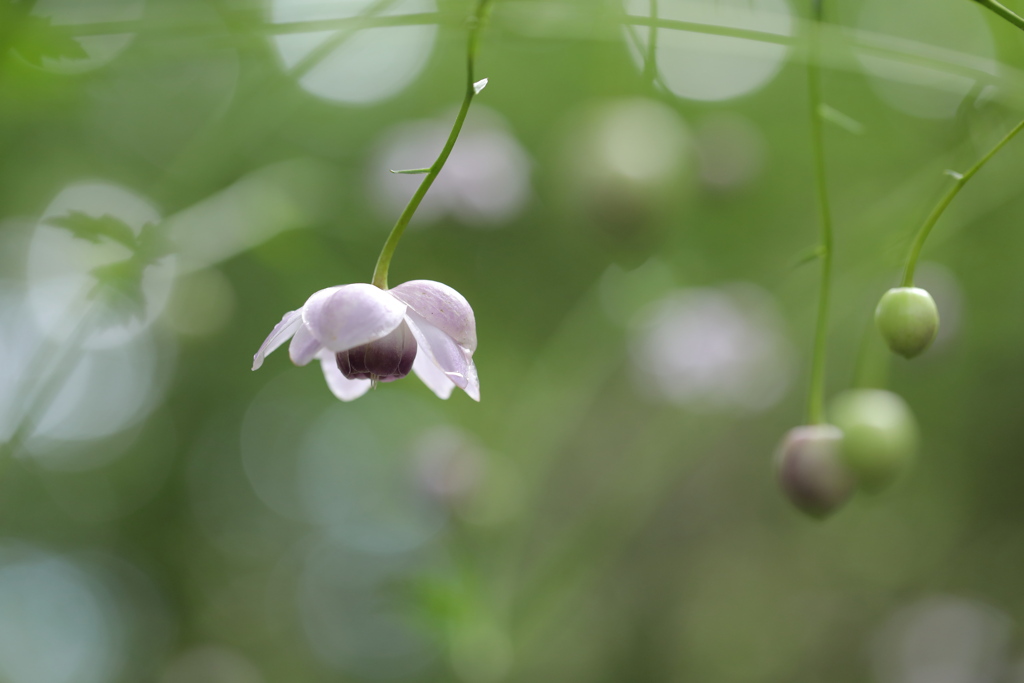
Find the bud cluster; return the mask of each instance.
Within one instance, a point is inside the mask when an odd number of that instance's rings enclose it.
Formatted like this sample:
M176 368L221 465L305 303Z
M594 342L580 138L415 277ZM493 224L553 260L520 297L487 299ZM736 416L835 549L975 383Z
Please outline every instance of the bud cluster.
M775 458L780 487L789 500L802 511L817 517L823 517L838 509L857 489L872 493L885 489L908 467L917 448L918 434L914 416L903 399L891 392L879 389L856 389L836 396L828 408L828 424L799 426L789 431L777 449ZM891 351L909 359L924 352L936 337L939 321L937 306L927 290L910 286L889 289L881 298L875 310L875 323Z
M815 517L824 517L838 509L858 490L874 493L885 488L898 478L911 462L917 447L917 427L912 413L901 397L889 391L877 389L857 389L848 391L836 397L830 406L827 424L798 426L788 432L776 452L775 461L779 483L785 495L799 509Z

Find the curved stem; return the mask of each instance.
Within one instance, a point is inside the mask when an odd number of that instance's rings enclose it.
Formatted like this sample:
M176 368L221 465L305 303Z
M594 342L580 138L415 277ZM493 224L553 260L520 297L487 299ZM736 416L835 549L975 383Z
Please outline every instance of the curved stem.
M822 15L822 0L812 0L813 20L810 26L809 55L807 68L809 113L811 121L811 140L818 198L821 233L821 283L808 402L808 420L811 425L824 422L824 388L827 322L830 294L833 242L830 208L827 187L822 125L820 110L821 100L819 71L817 66L818 28Z
M909 251L901 284L904 288L913 286L914 274L917 262L924 244L932 229L942 214L965 184L1004 146L1024 127L1024 119L1012 129L991 149L969 169L961 175L956 175L954 184L939 201L928 216L918 231Z
M991 11L1021 29L1024 29L1024 18L1018 15L1011 10L995 0L973 0L973 1Z
M474 69L479 40L479 34L484 22L485 13L490 0L479 0L475 13L470 19L470 26L467 44L467 71L465 95L449 136L438 157L430 167L426 175L392 229L381 251L373 273L372 284L382 289L388 289L388 274L390 263L399 242L407 226L422 200L445 164L457 140L467 116L471 102L479 89L474 77Z

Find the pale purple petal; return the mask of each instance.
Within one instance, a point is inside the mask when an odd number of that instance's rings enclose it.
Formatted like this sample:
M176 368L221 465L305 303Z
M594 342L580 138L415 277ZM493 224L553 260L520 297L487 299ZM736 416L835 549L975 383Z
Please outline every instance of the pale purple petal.
M470 397L478 401L480 396L478 375L469 350L456 343L451 337L410 310L407 312L406 319L416 339L419 349L417 359L422 355L426 356L457 386L465 390Z
M302 320L316 339L329 350L339 352L382 338L401 325L407 305L382 290L370 284L356 283L321 290L313 294L302 307Z
M389 291L392 295L408 305L410 309L426 321L446 334L471 353L475 352L477 345L475 318L473 311L466 299L454 289L442 283L428 280L414 280L399 285Z
M304 366L316 357L318 353L323 347L316 339L305 325L300 325L293 337L289 349L289 354L292 361L295 365Z
M252 370L256 370L261 367L266 356L275 350L290 338L301 324L301 316L300 311L290 311L285 314L266 339L254 356Z
M328 386L332 393L342 401L351 401L363 395L370 389L372 384L370 380L363 380L359 379L351 380L345 377L338 368L334 353L322 349L318 355L323 373Z
M448 399L456 386L452 381L434 362L429 354L419 351L413 365L413 371L433 393L442 399Z
M480 386L478 374L473 360L471 354L467 352L466 356L467 368L465 375L466 379L466 385L463 389L469 397L478 402L480 401Z

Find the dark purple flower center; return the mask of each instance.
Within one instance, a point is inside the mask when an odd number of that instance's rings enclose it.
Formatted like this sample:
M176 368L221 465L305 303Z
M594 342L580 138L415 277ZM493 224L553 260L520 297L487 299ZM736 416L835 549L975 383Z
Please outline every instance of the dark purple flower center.
M407 324L403 321L397 328L386 336L378 340L337 353L336 357L337 367L347 379L368 379L375 382L390 382L404 377L411 371L417 352L417 343Z

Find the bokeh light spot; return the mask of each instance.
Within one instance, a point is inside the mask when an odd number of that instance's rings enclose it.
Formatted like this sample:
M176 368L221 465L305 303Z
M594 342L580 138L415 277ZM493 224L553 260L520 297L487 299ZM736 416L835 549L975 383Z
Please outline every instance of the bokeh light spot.
M91 305L105 309L112 306L89 297L97 283L94 269L127 259L132 253L126 246L105 238L94 241L73 234L70 230L52 225L51 220L76 215L99 219L109 216L138 236L145 225L159 224L161 216L150 203L132 191L107 182L87 181L69 185L59 193L44 211L33 236L28 257L29 300L38 326L49 336L61 339L70 332L75 322ZM163 309L169 297L176 270L175 256L169 254L146 268L141 276L142 311L140 315L114 313L101 316L103 323L75 342L89 348L113 347L124 343L142 331Z
M482 228L499 227L518 215L530 199L530 159L501 116L492 110L478 105L471 109L459 138L445 166L421 204L413 224L425 224L450 214L467 226ZM379 214L390 223L399 214L422 181L423 175L394 174L389 171L430 166L443 146L450 132L452 115L447 114L439 119L402 123L386 133L372 162L371 183Z
M210 268L185 275L177 280L173 294L165 314L167 322L175 332L184 336L193 337L211 336L225 329L230 322L236 305L236 294L230 281L218 270Z
M782 45L729 36L712 35L667 28L643 28L635 31L636 41L630 36L631 26L624 29L631 54L638 67L642 68L647 55L651 31L657 31L657 46L655 52L658 73L667 88L678 97L704 101L722 101L752 93L769 83L779 71L786 58L787 48ZM786 0L661 0L657 3L658 17L664 19L759 31L785 36L792 35L792 15ZM626 14L641 17L652 17L652 0L625 0Z
M425 543L439 531L445 520L441 512L426 496L417 495L410 472L408 451L392 449L394 428L388 416L340 403L329 407L310 428L300 448L299 487L310 519L326 528L332 536L361 550L373 552L394 552L410 550Z
M158 683L264 683L265 679L259 669L248 659L237 651L221 646L207 645L189 649L176 656L167 667Z
M879 683L971 683L999 680L998 675L1005 667L1012 623L1008 616L999 610L978 601L950 596L931 596L896 611L877 633L872 647L872 663Z
M773 298L755 285L741 284L720 288L675 290L639 314L630 349L640 389L695 410L764 410L780 399L789 383L792 370L792 352Z
M62 558L8 546L0 550L0 676L10 683L105 683L115 677L119 656L114 612L107 596L90 577L73 564Z
M326 99L348 104L366 105L394 96L413 82L423 69L433 48L438 27L431 25L414 25L364 29L357 32L343 31L322 31L274 36L273 41L286 68L303 70L299 77L301 86L310 93ZM437 11L433 0L402 0L381 4L368 0L341 2L325 2L318 0L272 0L271 18L274 23L339 19L367 15L376 7L382 8L375 16L396 16ZM317 54L326 49L326 55Z
M436 656L425 635L417 630L404 610L400 587L403 581L408 581L420 567L419 558L403 555L361 555L335 543L325 543L313 549L308 556L300 583L299 606L305 631L319 659L332 668L375 680L407 680L427 666Z
M934 4L928 0L902 0L896 3L885 0L866 0L860 10L859 28L918 42L915 52L929 49L924 46L940 46L944 50L954 50L990 60L995 57L995 49L990 31L980 9L970 3L953 3L939 12L934 11ZM860 53L859 59L869 77L870 85L884 102L903 112L917 117L941 119L954 116L964 98L975 86L975 79L924 65ZM988 61L989 68L995 73L996 62Z

